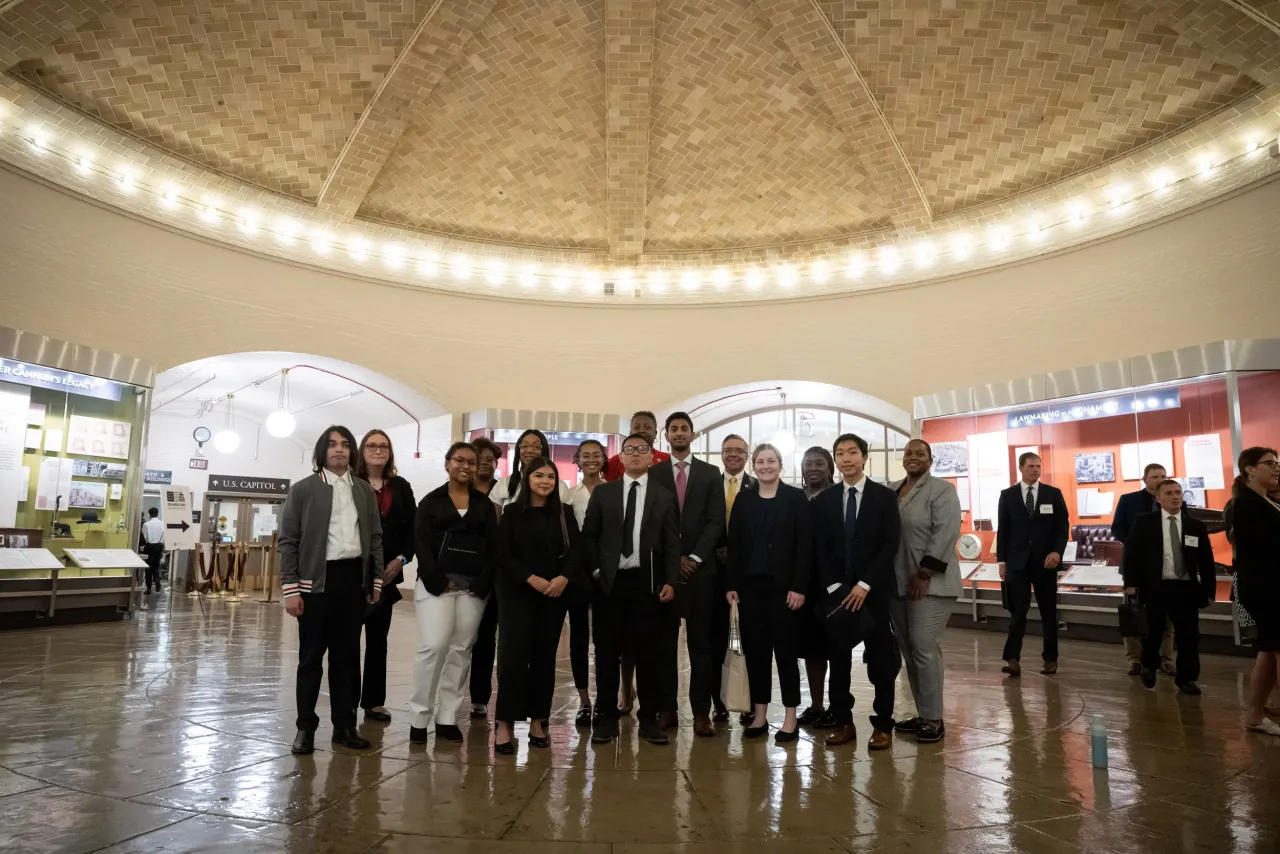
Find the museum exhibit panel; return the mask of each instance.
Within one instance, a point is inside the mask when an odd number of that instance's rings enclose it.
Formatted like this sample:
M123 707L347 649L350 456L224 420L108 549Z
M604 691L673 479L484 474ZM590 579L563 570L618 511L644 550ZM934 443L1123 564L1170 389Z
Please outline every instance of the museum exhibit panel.
M1144 468L1157 463L1181 485L1189 512L1207 525L1218 571L1217 602L1200 616L1207 650L1249 646L1248 632L1237 625L1230 602L1232 551L1224 530L1223 509L1231 495L1235 459L1245 446L1276 441L1280 428L1280 338L1221 342L919 397L914 401L920 436L933 445L934 475L948 478L957 487L964 515L958 551L965 563L966 593L957 604L951 623L1003 631L1008 622L1001 604L995 550L999 535L996 509L1001 490L1019 481L1018 458L1026 452L1038 454L1043 462L1042 480L1061 489L1070 517L1069 541L1059 573L1059 613L1063 637L1119 640L1116 607L1121 595L1120 561L1123 547L1111 533L1117 501L1124 494L1142 489Z
M141 526L141 498L149 393L153 378L152 367L139 360L0 326L0 440L5 444L0 450L0 628L118 618L137 606L135 571L141 564L136 552Z

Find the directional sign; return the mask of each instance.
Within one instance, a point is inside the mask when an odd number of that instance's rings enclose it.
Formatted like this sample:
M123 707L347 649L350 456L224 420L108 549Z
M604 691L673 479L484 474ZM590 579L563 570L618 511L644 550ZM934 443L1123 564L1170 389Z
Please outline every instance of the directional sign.
M144 472L144 483L155 485L167 485L172 484L173 474L172 470L160 470L146 469Z
M208 490L246 494L263 495L282 495L288 492L290 480L288 479L210 474Z
M187 487L177 486L168 488L163 491L165 503L163 515L166 525L165 543L168 549L194 549L196 541L196 528L192 525L191 492Z

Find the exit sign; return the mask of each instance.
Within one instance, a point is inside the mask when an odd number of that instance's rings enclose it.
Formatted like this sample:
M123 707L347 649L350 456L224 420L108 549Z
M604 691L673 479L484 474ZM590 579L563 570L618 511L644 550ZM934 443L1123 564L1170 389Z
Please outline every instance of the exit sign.
M189 468L197 470L207 470L209 466L209 460L205 458L190 458L189 463Z

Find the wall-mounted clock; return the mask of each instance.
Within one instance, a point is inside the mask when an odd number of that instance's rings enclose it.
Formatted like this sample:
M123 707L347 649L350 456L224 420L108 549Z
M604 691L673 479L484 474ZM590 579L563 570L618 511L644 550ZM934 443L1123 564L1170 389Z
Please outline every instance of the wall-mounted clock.
M967 560L975 560L979 558L982 552L982 544L980 539L976 534L969 533L961 536L957 542L957 551L961 558Z
M193 432L193 437L201 447L202 445L210 440L212 435L210 429L204 426L198 426Z

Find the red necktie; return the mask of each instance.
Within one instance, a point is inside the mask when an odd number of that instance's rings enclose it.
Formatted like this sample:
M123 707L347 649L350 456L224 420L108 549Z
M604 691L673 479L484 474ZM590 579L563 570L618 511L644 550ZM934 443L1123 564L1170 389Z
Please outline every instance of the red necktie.
M687 464L683 461L678 461L678 472L676 478L676 488L679 506L682 512L685 498L687 483L687 477L685 468Z

